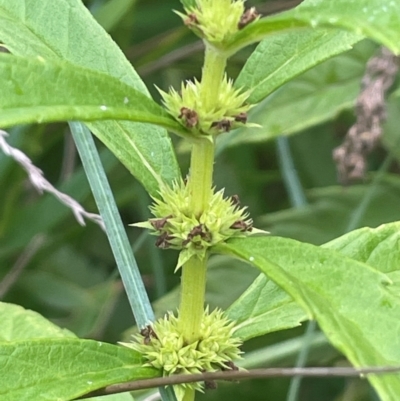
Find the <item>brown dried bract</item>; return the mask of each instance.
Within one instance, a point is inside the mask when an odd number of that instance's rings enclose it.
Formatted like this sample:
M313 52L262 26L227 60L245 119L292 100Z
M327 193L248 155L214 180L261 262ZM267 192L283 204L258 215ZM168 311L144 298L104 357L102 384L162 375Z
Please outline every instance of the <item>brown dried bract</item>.
M211 235L208 229L204 224L200 224L200 225L193 227L191 231L189 233L186 240L185 239L182 243L183 247L193 240L196 236L200 236L200 238L206 240L210 240L210 235Z
M199 22L196 15L193 13L189 13L184 21L184 24L189 27L195 26L198 25Z
M229 362L225 362L225 366L226 364L227 368L222 368L223 371L238 371L239 369L234 363L233 361L227 361Z
M180 113L178 117L179 118L184 120L187 127L191 128L195 127L198 123L198 116L197 112L186 107L182 107L180 110Z
M170 245L170 241L174 238L167 233L165 232L158 237L155 244L158 248L163 249L165 249L169 247Z
M241 17L238 24L238 29L240 30L242 29L249 24L259 17L261 15L256 11L255 7L251 7L251 8L245 11Z
M251 223L249 224L242 220L238 220L231 225L230 228L239 230L243 232L248 231L252 231L252 227L253 228Z
M148 325L141 329L140 333L144 338L144 344L147 345L150 343L152 338L157 339L158 339L158 337L153 329L150 325Z
M232 126L232 121L231 121L227 119L222 119L222 120L214 122L211 125L212 128L217 128L219 131L228 132L231 130Z
M238 371L239 369L234 363L233 361L224 362L224 364L227 365L220 370L224 371ZM234 380L231 381L238 383L240 381Z
M164 227L168 220L174 216L170 215L168 216L163 218L157 219L150 219L149 221L151 225L152 225L155 230L160 230Z
M232 195L230 199L231 199L231 203L235 206L240 206L240 200L238 195L236 194L234 195Z
M239 114L234 117L235 121L238 122L245 124L247 121L247 113L243 112Z

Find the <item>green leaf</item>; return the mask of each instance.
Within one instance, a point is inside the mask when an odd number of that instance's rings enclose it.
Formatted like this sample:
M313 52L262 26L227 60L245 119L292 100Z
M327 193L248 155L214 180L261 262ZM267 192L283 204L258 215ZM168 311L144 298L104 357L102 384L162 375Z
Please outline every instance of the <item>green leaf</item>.
M392 0L385 2L378 0L337 0L334 2L327 0L305 0L295 11L295 17L300 20L309 22L313 27L320 26L334 26L343 28L369 38L387 47L396 53L400 52L400 0Z
M155 377L159 375L158 371L152 368L142 368L143 361L140 354L128 348L90 340L68 339L40 339L29 341L17 341L9 343L0 343L0 364L3 368L0 380L0 398L5 401L53 401L57 399L70 400L105 386L126 381Z
M233 53L245 46L263 39L267 36L284 31L297 31L306 30L310 27L315 28L340 28L371 39L386 46L396 53L400 53L400 10L400 0L392 0L383 4L381 0L338 0L334 2L327 0L306 0L294 9L274 16L261 19L250 24L232 37L224 46L225 50Z
M367 264L375 268L384 273L400 272L400 222L393 222L374 228L365 227L351 232L323 245L324 247L336 250L345 255L353 259Z
M290 295L309 315L314 317L333 345L343 352L355 366L383 366L400 364L400 339L396 329L400 312L400 299L390 291L391 280L387 276L363 263L348 258L337 252L288 239L274 237L250 238L238 239L216 247L216 251L238 257L257 267ZM369 377L370 382L374 385L383 401L395 401L400 391L400 380L397 375L377 377Z
M8 0L0 0L0 39L14 54L22 56L40 56L49 60L65 60L75 65L88 68L111 75L148 96L146 87L122 52L84 6L81 0L23 0L12 2ZM139 123L111 121L88 124L91 129L145 187L153 196L157 193L158 183L153 174L147 171L148 166L167 183L181 176L170 139L164 129Z
M23 307L17 305L0 302L0 319L1 323L0 328L0 341L10 341L43 338L70 337L76 337L73 333L68 330L58 327L34 311L24 309Z
M352 107L359 93L361 80L365 69L365 63L374 52L376 48L371 42L365 41L358 45L351 51L327 61L297 77L284 85L249 112L249 121L259 124L261 128L256 128L237 129L228 136L221 138L219 146L229 146L241 143L266 141L279 135L295 134L316 124L332 119L341 111Z
M301 73L329 58L352 48L352 45L359 41L361 37L352 33L335 30L320 30L308 29L301 33L295 32L281 32L265 39L260 43L248 59L235 82L236 87L252 91L248 101L255 104L261 101L279 87Z
M307 320L307 315L301 307L284 291L272 281L268 279L265 275L261 274L256 279L250 286L229 308L226 312L228 317L235 322L235 335L245 340L272 332L295 327L300 325L302 321Z
M106 74L84 68L65 62L58 62L0 54L0 84L3 88L0 103L0 124L4 127L20 124L36 122L40 123L45 122L65 120L80 120L87 121L116 119L136 121L159 124L171 130L185 132L186 130L161 107L145 95L132 87ZM115 135L117 142L119 136Z
M100 122L86 123L90 131L94 133L141 183L149 194L155 197L159 196L159 176L165 183L170 183L180 177L181 173L173 151L171 139L166 135L160 135L160 130L156 127L148 124L140 123L134 123L126 121L102 121Z
M306 318L306 314L293 300L289 295L265 276L261 274L253 283L230 307L227 311L229 318L237 322L235 334L245 340L271 332L297 326ZM400 221L383 225L375 229L366 227L351 232L323 245L323 247L333 249L348 257L373 267L384 273L393 273L389 276L398 285L400 277Z

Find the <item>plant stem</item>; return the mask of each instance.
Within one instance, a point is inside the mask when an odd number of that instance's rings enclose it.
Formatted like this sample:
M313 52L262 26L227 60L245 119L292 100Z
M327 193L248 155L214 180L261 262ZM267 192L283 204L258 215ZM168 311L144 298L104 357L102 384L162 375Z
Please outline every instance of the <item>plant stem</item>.
M201 322L203 316L206 279L207 261L207 257L202 260L194 256L182 267L181 288L180 317L180 324L183 336L187 343L191 343L195 341L199 338ZM211 194L212 178L214 155L214 143L206 139L196 142L193 146L191 160L190 178L188 185L190 185L190 199L191 209L198 218L208 205Z
M226 57L208 44L206 44L204 65L202 71L202 90L201 95L204 107L210 110L219 103L219 95L221 83L225 73L226 61Z
M193 256L182 268L180 312L179 319L181 329L184 340L189 344L198 340L200 336L200 331L204 310L204 303L206 282L207 256L201 261L197 256ZM214 156L215 148L212 136L196 140L193 144L191 156L190 176L188 184L191 210L198 219L207 208L212 194ZM205 58L202 74L201 95L203 106L207 109L211 110L218 105L220 87L225 72L226 58L214 49L206 45ZM193 401L195 397L195 391L191 389L186 389L183 401Z
M180 316L180 323L183 336L187 343L192 343L199 338L200 327L204 309L204 303L207 263L207 259L201 260L196 257L192 257L183 267L181 279L181 293Z
M180 307L180 323L184 340L190 343L199 339L201 321L203 316L206 278L207 258L201 260L193 256L182 268L182 287ZM190 189L190 204L193 212L197 218L207 209L212 192L212 181L214 157L214 142L212 136L194 141L191 156L190 176L188 184ZM205 58L203 70L201 93L203 105L211 109L218 104L218 95L226 64L226 58L210 47L206 46Z
M193 144L191 156L190 176L188 185L190 186L190 204L193 212L198 218L208 205L211 195L214 158L214 144L211 139L202 139Z

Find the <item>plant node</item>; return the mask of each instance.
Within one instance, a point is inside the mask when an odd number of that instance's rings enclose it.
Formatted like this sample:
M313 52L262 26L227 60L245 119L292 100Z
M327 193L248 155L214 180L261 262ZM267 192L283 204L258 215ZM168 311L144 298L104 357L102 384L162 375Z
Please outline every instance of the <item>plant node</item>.
M213 193L207 207L198 217L192 212L189 193L191 188L181 180L170 187L165 185L160 191L161 199L154 199L154 204L149 208L154 216L150 221L133 224L135 226L151 229L153 234L158 236L156 246L163 249L169 248L181 250L176 269L179 268L193 256L204 259L209 248L232 237L241 237L264 232L253 228L251 220L245 206L241 207L237 196L230 198L223 198L223 190Z
M241 126L247 122L247 112L253 106L245 103L251 92L238 90L233 87L233 81L229 79L225 76L222 80L218 97L210 109L206 106L201 95L201 91L202 83L196 80L182 83L180 94L171 87L169 94L159 89L159 91L162 96L164 105L169 113L176 119L181 122L188 128L192 130L193 135L198 137L216 135Z
M199 339L189 344L185 343L178 322L178 318L171 313L144 328L141 332L133 336L133 341L129 343L122 343L122 345L132 348L141 353L146 361L145 366L151 366L161 370L164 377L175 374L191 374L209 372L220 370L237 370L233 361L240 359L241 352L239 348L243 342L238 338L233 336L234 324L226 318L221 310L216 309L210 313L208 307L204 312L201 324ZM174 386L178 400L182 398L186 389L190 388L201 391L205 388L201 382Z

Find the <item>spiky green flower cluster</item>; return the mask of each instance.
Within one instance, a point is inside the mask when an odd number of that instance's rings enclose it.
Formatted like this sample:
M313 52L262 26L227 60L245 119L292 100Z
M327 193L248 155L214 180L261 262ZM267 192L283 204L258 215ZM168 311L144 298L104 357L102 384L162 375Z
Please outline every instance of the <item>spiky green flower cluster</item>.
M234 324L226 318L221 310L216 309L210 313L207 307L204 313L201 325L199 340L190 344L186 344L179 328L178 318L171 313L142 330L141 334L135 335L132 343L123 343L123 345L134 349L142 354L147 361L145 366L151 366L162 370L164 376L175 374L192 374L206 372L211 372L222 369L232 369L232 361L239 359L241 352L239 348L243 342L238 338L233 336ZM178 399L183 395L185 388L189 387L198 390L202 390L202 383L194 383L174 386Z
M204 107L203 101L201 97L201 84L198 80L182 82L180 94L171 87L169 93L159 90L166 108L173 117L183 122L186 127L190 128L195 135L213 135L229 131L246 123L247 119L247 112L253 106L245 103L250 94L250 91L243 92L233 87L233 81L229 79L225 76L221 83L220 89L215 103L217 106L210 110Z
M144 222L133 224L135 226L151 229L153 234L158 236L156 246L164 249L168 248L181 250L176 269L178 269L192 257L204 258L209 248L232 237L242 237L257 233L263 232L252 227L252 221L246 211L246 207L240 207L237 201L233 198L223 198L223 190L212 194L209 204L200 216L196 216L192 211L190 203L190 188L182 181L176 182L170 187L165 185L160 191L161 199L154 199L154 204L150 207L152 214L156 217Z
M197 34L209 42L217 45L227 40L239 30L243 27L243 19L246 19L246 16L244 4L245 0L196 0L196 6L185 8L186 15L179 12L176 13L183 19L184 23L188 26ZM255 16L251 21L259 17Z

